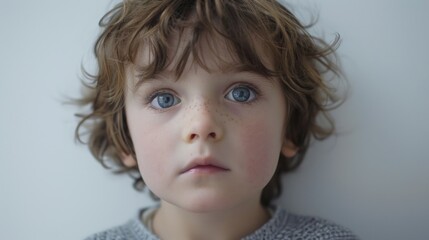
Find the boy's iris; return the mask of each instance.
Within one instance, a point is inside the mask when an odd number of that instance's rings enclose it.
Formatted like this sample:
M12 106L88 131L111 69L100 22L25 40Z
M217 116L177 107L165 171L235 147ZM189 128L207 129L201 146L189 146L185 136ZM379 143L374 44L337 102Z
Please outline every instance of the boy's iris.
M232 96L234 99L235 100L239 102L245 102L249 100L251 93L249 89L245 87L237 87L232 90Z
M160 108L168 108L176 104L176 101L175 96L169 93L160 93L156 98L158 104Z

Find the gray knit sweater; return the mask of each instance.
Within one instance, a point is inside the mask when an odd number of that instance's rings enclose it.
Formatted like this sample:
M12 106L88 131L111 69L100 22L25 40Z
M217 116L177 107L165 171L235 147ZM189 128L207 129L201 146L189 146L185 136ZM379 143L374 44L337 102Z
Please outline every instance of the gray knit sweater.
M267 223L250 235L242 239L245 240L357 240L357 237L347 229L343 227L322 219L311 217L300 216L288 213L282 209L277 209L274 213L272 217ZM115 227L93 235L84 240L159 240L159 238L149 231L140 220L138 215L123 225Z

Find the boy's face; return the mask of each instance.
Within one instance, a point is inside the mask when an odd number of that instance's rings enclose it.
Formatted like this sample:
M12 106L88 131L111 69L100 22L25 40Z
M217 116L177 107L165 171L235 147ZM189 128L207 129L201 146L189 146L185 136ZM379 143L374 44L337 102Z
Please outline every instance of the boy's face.
M229 72L213 71L209 73L196 64L189 64L177 82L171 66L157 78L143 81L138 87L134 88L137 81L135 69L129 68L127 74L126 113L127 121L134 147L140 172L148 188L163 201L191 211L204 212L226 209L250 202L259 204L261 192L274 174L284 141L283 137L286 111L286 105L279 82L252 73L233 71ZM203 47L203 57L208 66L215 69L216 61L211 52ZM136 64L147 64L150 58L147 51L142 50ZM219 46L219 53L225 55L223 59L229 59L224 46Z

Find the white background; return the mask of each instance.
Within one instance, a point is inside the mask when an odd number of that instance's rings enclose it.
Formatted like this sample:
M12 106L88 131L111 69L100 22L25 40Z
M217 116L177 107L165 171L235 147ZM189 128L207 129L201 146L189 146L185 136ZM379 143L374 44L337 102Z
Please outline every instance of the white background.
M363 239L426 239L429 225L429 158L427 154L429 130L429 45L429 2L423 0L405 1L394 0L362 1L338 0L294 0L302 18L308 17L308 10L319 12L320 19L314 31L322 34L330 40L336 31L342 35L342 44L338 52L350 85L348 101L334 112L339 132L337 137L313 144L303 165L297 172L285 177L285 191L279 203L293 212L320 216L332 220L350 228ZM0 239L16 240L33 239L81 239L90 234L124 222L136 213L136 209L151 203L148 197L133 190L129 177L112 175L93 160L86 147L74 143L73 137L76 119L73 115L77 108L61 103L68 97L78 97L80 89L80 64L92 64L92 45L99 31L97 21L112 6L109 0L97 1L78 0L70 1L48 0L33 1L29 0L9 1L1 0L0 35Z

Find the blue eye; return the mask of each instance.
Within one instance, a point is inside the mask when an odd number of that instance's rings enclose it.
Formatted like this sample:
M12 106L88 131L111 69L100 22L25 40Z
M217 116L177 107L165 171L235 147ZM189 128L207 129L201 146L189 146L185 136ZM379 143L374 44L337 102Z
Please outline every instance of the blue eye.
M161 93L157 93L153 98L151 102L152 107L156 109L162 109L169 108L181 102L179 98L170 93L162 92Z
M227 95L226 96L227 99L238 102L248 102L253 100L256 96L255 92L252 88L245 86L238 86L229 91Z

